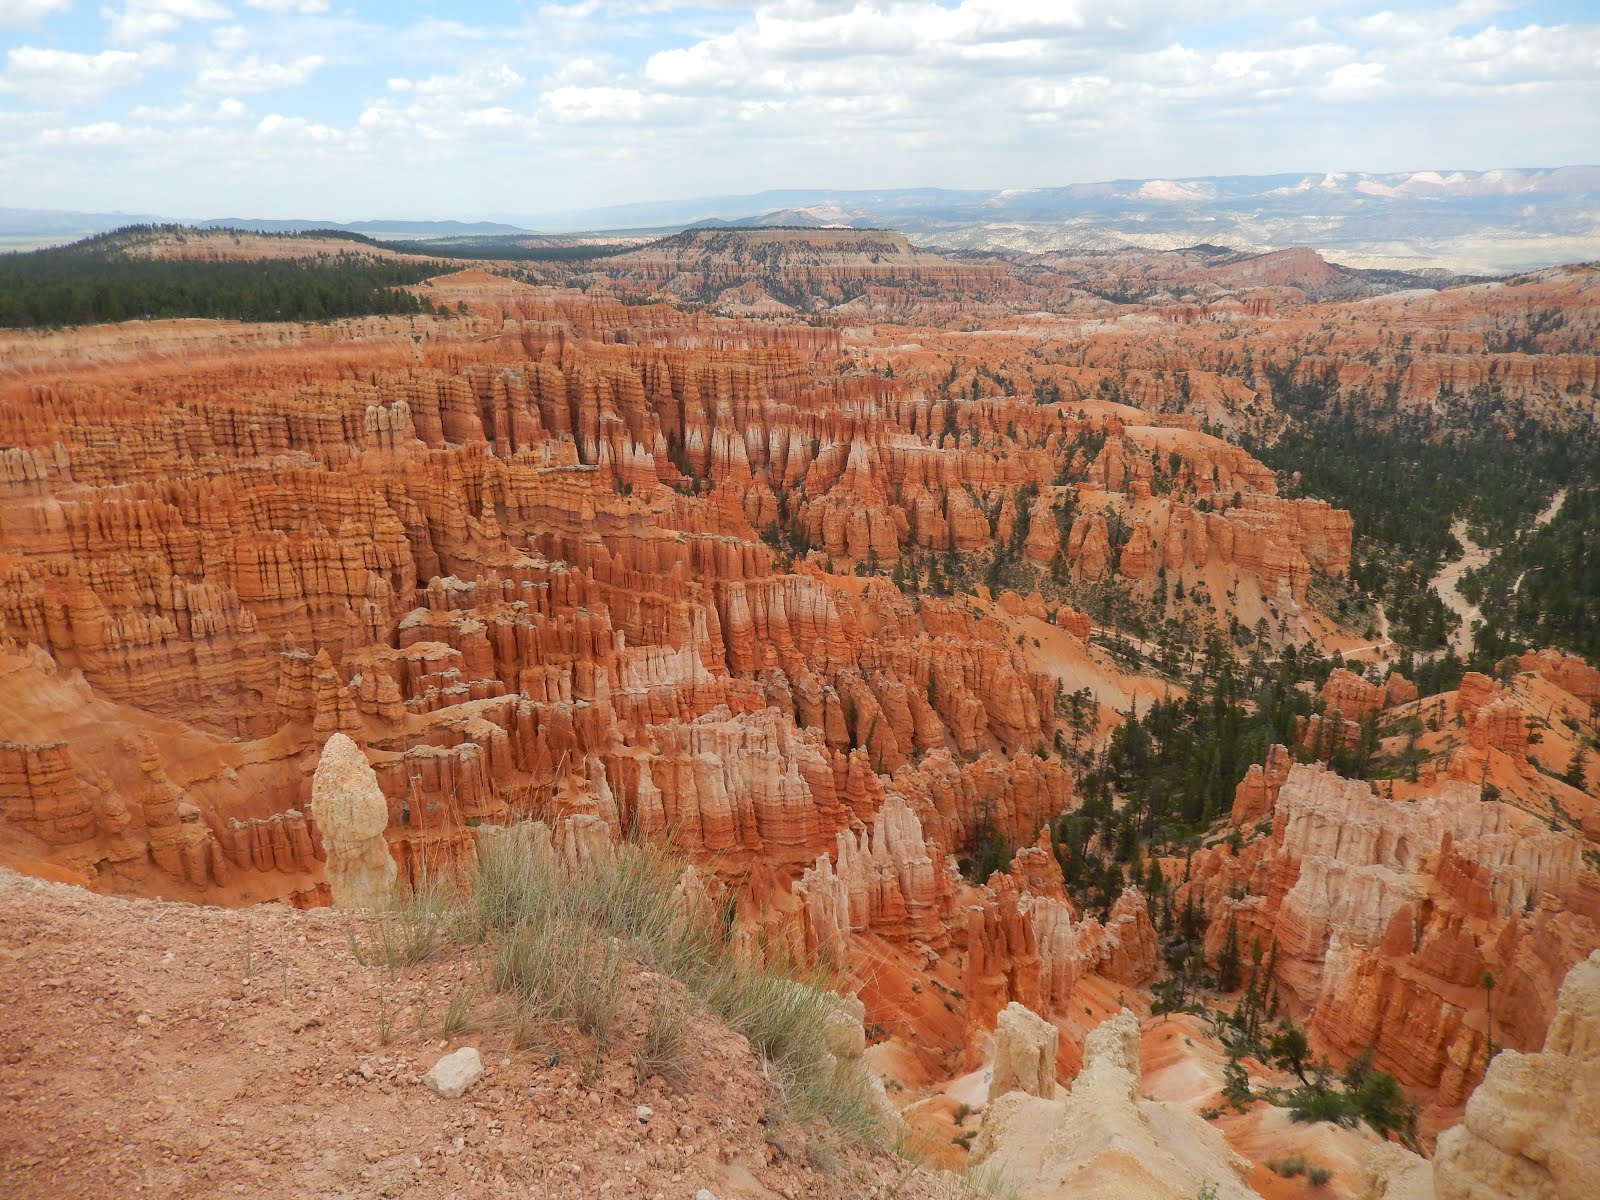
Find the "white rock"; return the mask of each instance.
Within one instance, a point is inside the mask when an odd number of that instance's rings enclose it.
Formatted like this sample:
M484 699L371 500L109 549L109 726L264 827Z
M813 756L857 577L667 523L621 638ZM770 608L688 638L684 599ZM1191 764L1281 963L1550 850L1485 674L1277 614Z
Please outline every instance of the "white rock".
M441 1057L422 1078L423 1083L443 1097L451 1099L458 1098L483 1077L484 1070L480 1054L475 1048L464 1047L454 1052Z
M651 1119L653 1115L653 1111L649 1106L641 1105L636 1108L636 1118L639 1123L648 1123Z
M694 1200L717 1200L717 1196L708 1189L701 1188L696 1192Z
M1018 1002L1012 1002L998 1015L995 1033L995 1058L988 1096L992 1100L1010 1091L1021 1091L1046 1099L1054 1099L1056 1088L1055 1070L1059 1029Z

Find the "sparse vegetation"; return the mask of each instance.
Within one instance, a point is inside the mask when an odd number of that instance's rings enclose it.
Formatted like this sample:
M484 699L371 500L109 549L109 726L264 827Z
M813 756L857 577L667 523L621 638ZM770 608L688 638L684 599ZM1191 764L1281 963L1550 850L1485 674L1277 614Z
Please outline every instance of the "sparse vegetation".
M674 996L660 998L652 1007L641 1044L635 1055L635 1067L641 1080L655 1075L672 1084L677 1083L683 1075L688 1047L688 1028L692 1015Z
M1312 1070L1310 1081L1285 1094L1269 1093L1274 1102L1289 1108L1292 1119L1302 1122L1328 1121L1350 1127L1363 1121L1381 1136L1394 1132L1407 1147L1417 1149L1416 1128L1417 1106L1406 1098L1398 1080L1386 1072L1374 1070L1371 1048L1346 1065L1337 1082L1327 1062L1321 1062Z
M395 909L349 935L357 959L392 974L402 967L477 946L486 961L486 984L510 1001L500 1020L514 1041L525 1045L540 1028L568 1029L584 1037L598 1059L616 1044L633 1018L626 976L644 966L666 975L633 1054L636 1071L671 1079L685 1062L687 1031L701 1006L748 1039L763 1061L778 1113L805 1126L823 1122L838 1136L855 1142L873 1137L877 1124L869 1105L827 1050L827 1028L838 1014L827 975L735 953L719 912L694 913L677 891L681 867L663 850L625 843L609 858L570 868L509 835L481 842L476 869L459 887L442 878L430 881ZM453 997L443 1027L463 1028L471 1018L472 992L462 990Z
M1291 1178L1307 1174L1308 1165L1305 1159L1299 1155L1293 1155L1285 1158L1267 1160L1266 1165L1280 1177Z

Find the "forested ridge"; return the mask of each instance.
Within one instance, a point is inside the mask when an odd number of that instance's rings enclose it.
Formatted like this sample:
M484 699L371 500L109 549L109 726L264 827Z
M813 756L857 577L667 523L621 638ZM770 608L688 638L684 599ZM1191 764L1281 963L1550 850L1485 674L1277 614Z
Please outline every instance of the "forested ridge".
M1480 653L1493 656L1530 646L1554 646L1600 662L1600 485L1571 490L1557 515L1549 523L1513 539L1480 570L1468 573L1461 586L1464 594L1483 609L1486 619L1477 639Z
M183 235L181 227L131 227L65 246L0 257L0 327L55 327L139 319L191 317L252 321L317 320L358 315L442 312L429 298L400 290L452 269L448 263L397 261L366 253L362 247L379 245L371 239L349 233L280 235L285 238L333 236L353 243L350 253L243 261L204 261L163 259L130 252L140 242L159 235Z
M1266 368L1276 405L1290 419L1276 438L1247 446L1288 481L1285 494L1319 497L1351 512L1356 533L1352 565L1352 581L1384 602L1396 640L1420 650L1441 650L1455 619L1428 585L1433 574L1464 551L1450 527L1464 519L1473 539L1488 547L1512 546L1558 489L1600 486L1600 432L1550 429L1506 402L1496 390L1480 386L1468 395L1445 395L1430 409L1400 408L1391 396L1343 395L1330 376L1306 378L1292 365ZM1481 592L1487 620L1500 632L1492 647L1500 652L1549 642L1552 629L1592 625L1600 579L1581 557L1575 517L1567 517L1552 535L1524 539L1510 578L1538 567L1550 568L1527 597L1517 596L1520 618L1502 612L1510 589L1485 586ZM1534 606L1569 615L1541 624ZM1558 569L1571 559L1573 570Z

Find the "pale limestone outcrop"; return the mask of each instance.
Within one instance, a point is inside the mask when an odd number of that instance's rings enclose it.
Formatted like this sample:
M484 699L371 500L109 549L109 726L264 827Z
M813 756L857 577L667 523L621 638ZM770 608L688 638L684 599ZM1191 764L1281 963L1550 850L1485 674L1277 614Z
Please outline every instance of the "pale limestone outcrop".
M1019 1003L1011 1002L999 1014L995 1031L995 1056L988 1094L991 1101L1009 1092L1018 1091L1051 1100L1056 1094L1055 1064L1059 1035L1058 1028Z
M1254 1193L1243 1183L1250 1164L1227 1148L1221 1134L1183 1105L1137 1098L1141 1078L1139 1060L1140 1023L1126 1008L1091 1031L1085 1046L1083 1068L1066 1097L1046 1099L1015 1090L998 1097L989 1104L969 1161L984 1168L997 1185L1024 1200L1191 1200L1209 1183L1217 1200L1252 1200Z
M874 816L870 830L838 832L834 859L822 854L802 875L792 890L802 901L808 946L841 956L850 934L869 931L928 943L941 941L944 932L940 920L952 888L947 864L926 841L918 816L901 796L891 795Z
M359 747L344 733L335 733L326 742L312 781L312 812L321 834L326 854L326 872L334 906L343 908L382 909L392 902L397 872L384 835L388 822L388 807L374 772Z
M1372 1148L1364 1164L1360 1187L1356 1200L1435 1200L1434 1172L1431 1162L1393 1142L1384 1142Z
M1440 1136L1435 1167L1438 1200L1577 1200L1593 1196L1600 1177L1600 950L1569 971L1559 993L1556 1012L1541 1052L1528 1055L1505 1049L1494 1058L1483 1082L1470 1097L1463 1122Z
M865 1006L857 996L831 996L835 1003L824 1032L827 1050L836 1062L836 1079L840 1087L856 1091L865 1099L879 1123L881 1134L890 1139L908 1132L904 1119L889 1097L882 1081L869 1067L865 1058Z

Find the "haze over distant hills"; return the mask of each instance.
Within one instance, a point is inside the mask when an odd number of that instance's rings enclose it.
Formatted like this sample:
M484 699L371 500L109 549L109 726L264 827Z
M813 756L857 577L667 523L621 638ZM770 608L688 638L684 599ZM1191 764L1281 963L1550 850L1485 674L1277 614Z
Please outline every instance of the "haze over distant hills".
M925 188L869 190L798 189L526 214L493 214L495 221L365 220L347 223L309 219L209 218L199 224L284 232L321 228L412 238L617 230L642 235L698 225L835 225L893 227L921 245L954 250L1035 252L1060 249L1173 248L1208 242L1246 251L1308 246L1351 266L1445 267L1471 271L1512 271L1600 257L1600 165L1480 171L1348 172L1119 180L1042 189L968 190ZM61 241L135 222L174 220L142 214L0 209L0 243Z
M1389 173L1314 173L1109 181L1030 190L962 191L928 188L872 191L794 190L523 217L546 230L715 223L878 225L900 229L919 244L953 249L1038 251L1071 248L1173 248L1205 242L1246 250L1310 246L1351 265L1436 265L1475 270L1521 269L1600 256L1600 166L1575 166L1545 169Z

